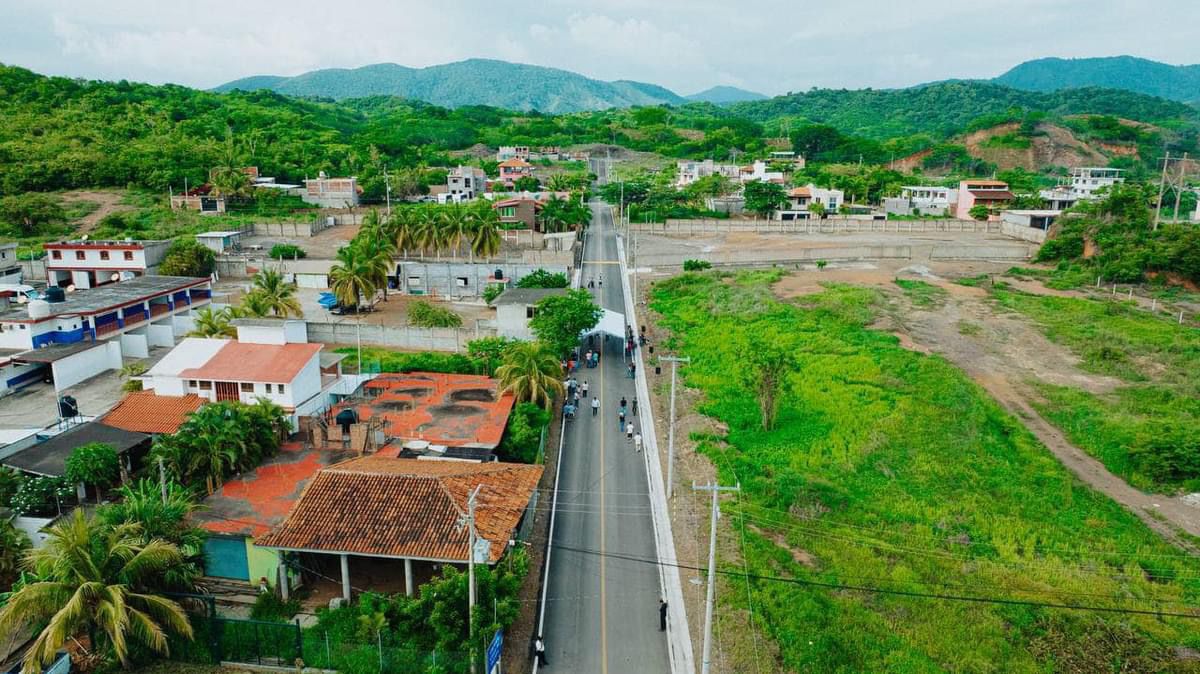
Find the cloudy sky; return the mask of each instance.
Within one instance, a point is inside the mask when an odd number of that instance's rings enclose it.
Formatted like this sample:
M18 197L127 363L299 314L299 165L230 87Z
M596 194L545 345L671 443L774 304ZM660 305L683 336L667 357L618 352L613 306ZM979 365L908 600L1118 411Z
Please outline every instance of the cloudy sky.
M773 94L813 87L892 87L954 77L993 77L1021 61L1042 56L1074 57L1131 54L1172 63L1200 63L1200 44L1195 39L1200 13L1198 0L1008 0L1001 2L858 0L497 0L291 0L287 2L142 0L0 0L0 62L27 67L42 73L91 78L170 82L205 88L251 74L293 75L313 69L390 62L419 67L480 56L563 68L601 79L632 79L658 83L685 95L721 83Z

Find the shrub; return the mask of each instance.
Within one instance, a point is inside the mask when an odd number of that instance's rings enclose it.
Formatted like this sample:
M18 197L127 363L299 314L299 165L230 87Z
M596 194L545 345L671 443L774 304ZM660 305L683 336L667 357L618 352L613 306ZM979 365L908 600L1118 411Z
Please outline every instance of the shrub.
M424 301L419 300L410 305L408 311L408 316L410 324L420 327L427 327L431 328L440 327L446 328L453 327L461 327L462 323L461 317L452 311L443 307L438 307Z
M515 406L511 414L503 437L497 452L503 460L524 463L536 463L542 429L550 424L550 413L537 404L526 402Z
M499 295L503 293L506 288L505 284L489 284L484 290L482 294L483 299L490 305Z
M75 448L65 463L67 479L74 483L82 483L95 486L99 490L107 488L116 483L120 477L120 464L118 454L113 446L102 443L91 443Z
M192 239L178 239L170 246L159 267L159 274L167 276L201 277L210 275L215 267L215 252Z
M75 488L67 479L42 476L23 480L10 501L12 509L21 515L46 516L57 514L59 510L58 503L66 504L73 503L75 499Z
M432 352L420 352L414 353L398 352L380 348L363 348L364 371L398 373L403 373L416 371L455 374L480 374L483 370L483 363L464 355ZM337 353L349 354L346 365L352 368L357 365L357 349L353 347L338 348Z
M304 258L308 255L305 250L298 246L293 244L275 244L270 250L269 255L271 258L280 260L289 259L300 259Z
M286 622L300 610L299 598L292 596L286 603L272 591L259 593L251 610L250 615L251 619L274 622Z
M692 259L686 259L683 264L683 271L701 271L711 269L712 265L709 261Z
M538 269L519 280L516 285L519 288L566 288L569 284L566 273L556 272L550 272L544 269Z

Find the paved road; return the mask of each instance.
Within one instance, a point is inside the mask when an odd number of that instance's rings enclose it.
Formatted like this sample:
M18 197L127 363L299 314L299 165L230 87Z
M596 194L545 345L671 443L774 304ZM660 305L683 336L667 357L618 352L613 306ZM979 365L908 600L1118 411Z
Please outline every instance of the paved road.
M635 380L628 378L620 339L604 340L598 336L595 343L605 342L599 367L593 369L581 368L576 378L589 383L592 394L598 390L602 408L596 418L585 404L576 419L567 423L559 479L558 507L554 528L554 548L549 571L544 631L548 663L546 671L591 673L670 672L666 633L658 631L659 572L654 565L568 549L585 550L652 560L656 555L644 459L620 431L617 412L622 395L629 400L631 413ZM594 290L601 307L624 313L614 228L609 208L594 206L593 224L586 239L582 277L585 288L589 278L603 278L603 286ZM628 416L636 424L639 418Z

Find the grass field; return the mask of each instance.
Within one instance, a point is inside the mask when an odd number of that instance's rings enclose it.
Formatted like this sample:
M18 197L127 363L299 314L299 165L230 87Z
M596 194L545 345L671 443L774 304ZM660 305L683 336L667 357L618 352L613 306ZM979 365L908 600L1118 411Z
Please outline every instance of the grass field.
M782 662L763 664L762 671L862 672L1037 672L1192 671L1173 656L1173 646L1200 647L1200 623L1186 619L887 594L882 591L1184 613L1200 592L1200 567L1114 503L1080 484L1016 421L947 361L902 349L895 337L865 328L883 308L883 296L872 290L836 285L796 303L781 302L769 291L777 272L748 272L734 276L689 273L655 285L650 304L672 336L665 346L693 359L683 372L686 384L703 392L702 412L727 424L728 434L703 438L699 449L716 465L722 482L742 484L741 500L725 504L727 527L744 521L746 567L759 627L777 644ZM765 333L784 342L795 357L774 431L762 431L757 400L733 378L747 336ZM746 590L721 593L725 607L746 605Z
M1141 489L1200 491L1200 331L1136 308L1129 303L1033 295L997 288L991 295L1001 307L1019 312L1034 321L1050 339L1066 346L1081 357L1083 369L1120 378L1128 384L1102 396L1067 387L1046 385L1037 386L1046 402L1036 405L1040 412L1066 432L1071 441L1103 461L1107 468Z

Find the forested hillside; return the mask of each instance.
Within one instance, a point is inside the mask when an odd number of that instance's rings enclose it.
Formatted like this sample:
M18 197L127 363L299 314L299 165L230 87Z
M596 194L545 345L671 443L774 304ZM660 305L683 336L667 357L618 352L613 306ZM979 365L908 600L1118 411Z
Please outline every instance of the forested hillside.
M1183 102L1200 102L1200 65L1173 65L1130 56L1073 59L1051 58L1036 59L1020 64L993 80L998 84L1035 91L1052 91L1069 88L1088 87L1104 87L1122 89Z
M639 105L676 104L686 102L682 97L660 86L632 81L605 82L564 70L488 59L470 59L464 61L421 68L412 68L390 63L376 64L353 69L323 69L291 77L257 76L234 81L217 87L217 91L268 89L287 95L344 99L381 95L398 96L451 108L472 105L485 105L515 110L537 110L549 113L557 113L629 107Z

